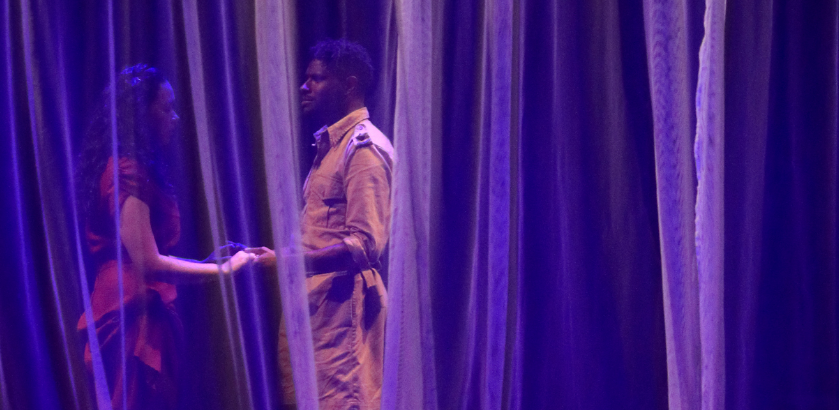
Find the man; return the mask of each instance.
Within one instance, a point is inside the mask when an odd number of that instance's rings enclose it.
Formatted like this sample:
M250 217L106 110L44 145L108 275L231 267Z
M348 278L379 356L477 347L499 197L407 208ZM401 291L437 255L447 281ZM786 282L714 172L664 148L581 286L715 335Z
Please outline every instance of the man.
M302 113L307 119L325 125L314 134L317 153L303 189L304 206L301 219L303 258L307 273L307 283L320 408L325 409L379 409L382 383L384 326L386 307L386 291L376 268L389 236L391 176L394 158L392 146L386 136L371 123L365 104L365 94L372 81L372 67L369 56L361 45L345 40L326 40L314 46L303 84L300 88ZM280 365L283 372L283 392L286 402L294 400L291 376L286 366ZM288 364L288 354L283 325L281 330L280 361ZM269 265L276 262L274 252L266 251L256 262Z

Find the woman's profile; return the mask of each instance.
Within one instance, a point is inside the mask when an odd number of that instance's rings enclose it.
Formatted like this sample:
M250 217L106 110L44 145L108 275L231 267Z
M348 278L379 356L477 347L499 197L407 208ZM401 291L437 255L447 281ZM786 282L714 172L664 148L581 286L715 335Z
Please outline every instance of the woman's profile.
M167 409L176 407L178 392L178 352L181 347L181 323L173 305L177 293L176 284L202 281L237 271L253 259L253 255L239 251L223 264L193 262L166 255L180 237L180 216L162 153L174 136L179 118L174 109L175 95L169 82L154 68L144 65L135 65L118 74L113 99L109 87L103 93L86 133L78 164L79 198L84 214L87 248L96 277L91 298L92 315L113 406L122 409ZM92 354L89 341L85 346L85 361L88 371L92 372ZM78 329L83 330L89 325L83 314L78 323ZM121 320L125 329L123 349Z

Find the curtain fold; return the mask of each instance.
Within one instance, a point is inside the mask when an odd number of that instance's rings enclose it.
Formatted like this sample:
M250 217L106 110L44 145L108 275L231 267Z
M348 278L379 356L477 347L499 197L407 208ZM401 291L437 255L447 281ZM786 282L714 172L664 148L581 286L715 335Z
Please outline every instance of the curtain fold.
M724 88L725 1L707 1L705 15L705 35L700 49L696 101L696 133L694 145L694 159L698 183L695 209L696 217L695 240L697 268L699 321L699 338L701 345L701 409L725 409L725 379L724 272L724 251L725 247L724 230L724 149L725 111Z
M28 368L22 380L8 379L16 389L2 385L4 400L16 403L21 400L33 407L55 407L66 401L77 407L91 404L88 396L81 394L87 387L81 358L74 354L79 346L75 335L76 304L81 302L78 293L72 291L80 276L63 274L67 267L84 275L80 253L76 253L74 239L79 237L75 209L70 202L74 193L72 182L64 178L72 173L71 146L67 132L70 125L66 107L68 103L62 44L57 41L67 31L64 19L50 12L46 3L24 1L14 7L5 7L6 71L8 97L7 116L12 170L11 195L16 204L15 227L10 236L17 245L7 249L13 253L21 252L20 265L10 264L11 272L19 280L16 299L22 302L20 312L17 306L7 306L3 311L19 313L22 322L16 330L20 343L14 351L21 352L5 358ZM41 396L30 396L25 393L30 389L42 392ZM16 39L20 47L10 47ZM10 332L4 334L10 337L15 331ZM45 297L50 303L42 304ZM44 43L51 47L38 47Z
M742 2L730 2L727 11L726 27L727 31L725 77L728 84L738 84L738 87L725 87L725 116L728 120L725 129L725 227L726 249L724 286L727 290L724 302L726 309L725 318L727 387L726 408L739 409L755 408L753 385L755 362L757 303L761 277L761 263L764 251L762 244L764 212L764 197L766 189L766 162L769 107L770 73L769 69L772 53L773 2L756 3L750 7ZM743 50L735 53L731 50Z
M390 244L389 269L392 273L389 278L388 307L382 401L382 409L410 409L415 408L434 409L438 406L435 381L433 331L428 302L430 269L429 260L429 225L431 177L430 165L432 152L430 135L433 131L431 112L433 90L429 81L434 75L431 69L433 54L432 47L432 3L428 1L397 1L396 7L399 43L396 54L396 93L394 119L394 136L395 162L391 197L393 210Z
M297 178L287 178L288 173L297 169L296 158L288 147L299 147L296 89L294 79L298 78L294 55L291 51L295 43L294 30L294 6L289 2L268 2L258 1L255 9L260 85L260 104L262 111L262 129L265 135L265 159L268 190L271 206L273 241L279 247L300 248L299 216L298 211L300 184L296 183ZM288 263L278 265L280 295L282 300L294 379L297 409L318 409L314 358L310 324L308 318L308 300L306 296L305 271L301 258L295 258Z
M214 140L214 135L222 125L212 120L212 108L207 102L214 97L206 91L211 88L205 80L206 65L211 63L211 59L204 59L204 44L202 44L201 19L197 2L187 0L182 3L183 26L187 45L186 52L192 101L200 168L199 172L206 201L209 220L210 240L213 248L217 248L224 244L229 231L230 219L235 218L235 214L229 215L225 213L225 202L222 197L224 187L219 174L224 172L225 160L219 157L219 143ZM226 342L225 348L229 351L228 369L232 374L232 384L227 388L236 392L235 397L227 403L239 407L254 407L255 403L251 387L251 376L245 354L242 323L240 316L242 307L238 303L236 290L229 281L219 280L217 299L223 307L219 312L223 319L224 331L220 334ZM220 134L236 138L236 129L229 126ZM222 30L220 43L223 53L227 47L226 32ZM219 12L221 20L227 18L222 9L212 9L204 12ZM231 107L232 101L227 100L227 114L232 116ZM230 83L221 90L226 90L230 99ZM234 124L233 118L228 118L228 124ZM233 69L227 64L227 70ZM266 407L266 403L258 403ZM220 105L224 107L223 99Z
M480 40L481 51L477 53L481 70L477 103L481 119L477 129L479 137L479 168L477 172L478 187L475 202L478 208L475 218L476 228L469 295L467 320L470 327L467 342L468 352L465 394L459 408L501 408L503 396L509 393L504 390L509 373L505 368L505 355L507 340L508 324L509 280L514 271L511 266L512 236L516 234L515 215L511 213L514 196L511 190L512 145L517 141L511 137L513 124L512 68L515 60L513 56L514 30L513 14L514 3L506 1L487 1L481 18L484 22Z
M690 55L686 30L687 5L685 1L659 1L649 0L644 2L647 46L654 124L657 190L667 351L669 405L671 409L701 409L701 358L699 294L694 236L695 228L694 201L696 197L695 179L690 148L692 141L690 104L692 92L689 64Z
M837 4L824 1L798 2L778 1L750 5L731 1L726 13L725 76L725 281L726 405L734 409L791 406L826 408L837 407L837 385L836 186Z

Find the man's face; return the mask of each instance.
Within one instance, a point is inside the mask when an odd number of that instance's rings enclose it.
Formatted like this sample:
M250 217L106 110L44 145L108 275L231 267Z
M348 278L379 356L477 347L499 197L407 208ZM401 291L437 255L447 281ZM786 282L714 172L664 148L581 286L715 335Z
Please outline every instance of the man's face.
M300 88L302 113L307 116L312 117L321 117L325 119L340 114L340 108L346 94L343 85L339 79L332 74L320 60L312 60L307 68L305 76L306 78Z

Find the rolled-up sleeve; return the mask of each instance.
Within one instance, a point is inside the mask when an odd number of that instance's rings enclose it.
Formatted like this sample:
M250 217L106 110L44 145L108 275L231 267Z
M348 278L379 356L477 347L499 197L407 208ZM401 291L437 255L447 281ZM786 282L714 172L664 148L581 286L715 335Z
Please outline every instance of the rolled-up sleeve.
M346 217L346 227L351 233L342 240L348 247L359 269L367 269L379 259L388 241L390 221L390 210L391 167L374 145L356 148L348 162L345 180L347 200Z

